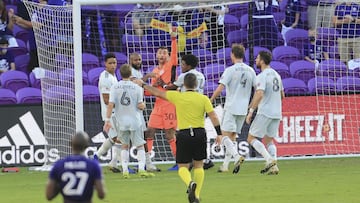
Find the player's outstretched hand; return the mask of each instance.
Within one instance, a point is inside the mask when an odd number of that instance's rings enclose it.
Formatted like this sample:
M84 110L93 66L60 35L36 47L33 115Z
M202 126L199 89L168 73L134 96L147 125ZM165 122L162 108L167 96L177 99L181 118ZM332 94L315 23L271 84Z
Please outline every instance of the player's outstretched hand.
M172 38L176 38L178 33L177 32L177 28L172 26L171 24L167 25L169 26L169 34L170 34Z

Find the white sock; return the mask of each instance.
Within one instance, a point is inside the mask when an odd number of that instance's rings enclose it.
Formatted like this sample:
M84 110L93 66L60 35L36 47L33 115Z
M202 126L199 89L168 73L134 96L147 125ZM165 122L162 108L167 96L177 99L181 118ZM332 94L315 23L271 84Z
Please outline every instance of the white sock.
M112 139L111 138L107 138L109 139L106 139L97 152L97 155L100 156L104 155L112 146L114 143Z
M256 139L254 139L250 144L254 147L256 151L260 153L264 158L266 161L267 162L271 162L272 160L271 156L266 149L263 143Z
M115 143L113 147L114 153L114 154L111 161L110 161L109 165L113 167L117 167L118 160L119 161L121 161L121 144L117 143Z
M277 161L277 149L275 144L274 143L270 143L267 145L267 149L269 153L275 161L276 159Z
M225 156L223 162L223 168L229 169L227 168L229 168L229 164L231 161L232 155L226 151Z
M128 172L129 155L129 150L127 149L122 149L121 152L121 163L123 171L124 172Z
M145 161L146 159L144 147L140 148L137 148L137 152L138 166L139 171L144 171L145 169Z
M224 136L222 140L223 145L227 148L226 149L227 153L231 154L235 159L236 160L239 156L238 152L237 152L235 147L233 143L230 139L229 137L225 136Z
M151 165L152 163L150 155L150 152L146 152L148 153L145 153L145 157L146 163L145 161L146 165Z

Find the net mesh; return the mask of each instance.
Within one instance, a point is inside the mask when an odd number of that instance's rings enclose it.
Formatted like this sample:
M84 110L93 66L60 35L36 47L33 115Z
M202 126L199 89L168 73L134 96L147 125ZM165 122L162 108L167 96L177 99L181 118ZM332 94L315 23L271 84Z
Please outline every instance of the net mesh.
M102 125L97 87L99 73L104 70L103 56L109 52L114 52L119 66L128 62L128 54L135 52L141 53L143 63L142 70L145 75L157 65L156 52L159 47L163 46L170 49L169 25L176 28L178 33L177 40L179 61L184 54L194 54L201 60L197 69L206 76L205 94L211 96L224 69L232 64L230 55L232 43L242 43L246 48L245 63L254 66L255 57L260 50L268 50L274 55L271 65L282 77L287 98L283 102L283 119L280 126L277 142L279 156L309 155L318 154L359 153L358 120L359 111L351 106L358 98L356 81L359 77L359 68L348 69L349 63L341 60L337 49L338 41L338 34L329 17L335 12L336 3L321 1L315 5L308 4L304 1L290 1L234 1L226 3L210 2L205 4L193 3L161 3L136 5L132 4L106 6L102 5L81 7L82 57L84 108L83 110L85 129L93 138L94 144L88 150L95 152L106 137L101 131ZM70 152L69 139L75 131L75 89L73 51L72 6L57 7L26 2L26 6L31 14L39 53L40 67L46 69L46 76L41 80L44 112L44 130L50 146L58 148L62 157ZM171 151L162 131L157 131L152 155L155 161L174 161ZM246 141L248 125L244 125L243 132L238 136L238 152L245 156L258 156ZM216 134L210 122L207 120L209 157L222 158L224 151L216 151L213 144ZM347 88L341 92L337 91L338 75L355 77ZM148 107L144 114L147 122L154 103L154 98L150 96L146 97ZM216 110L221 118L225 93L215 101ZM338 63L343 65L340 71L331 68L323 69L327 63L336 68ZM111 153L102 160L107 162L111 157ZM320 51L318 47L323 47L328 56ZM323 78L334 82L322 82ZM297 21L295 28L290 27ZM117 69L117 78L121 79ZM261 71L255 67L257 74ZM179 67L177 73L181 72Z

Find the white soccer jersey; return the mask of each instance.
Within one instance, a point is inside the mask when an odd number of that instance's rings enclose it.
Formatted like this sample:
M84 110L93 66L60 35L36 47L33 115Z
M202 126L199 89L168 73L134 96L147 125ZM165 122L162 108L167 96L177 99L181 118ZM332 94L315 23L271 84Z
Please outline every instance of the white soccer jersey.
M230 112L234 115L247 115L249 102L253 87L256 87L256 75L254 70L249 66L244 63L237 63L227 68L226 68L219 82L225 86L226 90L226 98L224 108L225 110Z
M282 115L282 111L281 92L283 89L282 81L280 76L275 70L271 68L267 68L258 75L256 85L257 83L257 90L264 90L264 95L262 99L259 104L257 114L262 114L266 116L267 117L277 119L281 119Z
M132 68L132 73L131 77L134 77L138 79L142 79L143 77L143 73L141 71L134 68Z
M116 129L121 131L130 130L142 130L142 122L141 118L143 116L141 112L137 107L138 103L143 102L143 89L131 81L122 80L117 83L113 85L110 92L110 96L109 101L115 104L115 117L117 121L116 125Z
M118 81L115 75L110 74L110 73L105 70L100 74L99 79L98 86L100 94L101 113L103 121L105 120L106 116L107 106L104 101L102 93L103 94L110 94L110 90L112 85L116 83Z
M187 72L183 73L180 74L177 79L174 83L177 87L180 87L180 91L183 92L185 91L184 83L184 79L186 75L186 74L191 73L195 74L196 78L197 78L198 84L196 88L196 91L202 94L204 93L205 79L204 75L200 72L195 69L192 69Z

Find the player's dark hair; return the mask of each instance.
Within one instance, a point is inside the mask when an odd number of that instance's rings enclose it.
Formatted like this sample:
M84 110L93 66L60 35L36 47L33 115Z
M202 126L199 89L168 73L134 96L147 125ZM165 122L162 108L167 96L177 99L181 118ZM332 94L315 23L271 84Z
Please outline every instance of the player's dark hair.
M192 69L194 69L198 66L199 60L195 55L189 54L185 54L187 55L182 56L181 60L185 62L186 64L191 66Z
M243 45L241 44L234 44L232 45L232 49L231 51L235 57L235 58L239 59L243 59L245 54L245 49Z
M166 51L170 52L168 48L164 46L161 46L157 49L160 50L168 50Z
M79 131L81 132L76 132L76 133L72 138L71 144L74 151L77 152L83 152L89 145L89 137L87 133L85 132Z
M130 64L123 64L120 68L120 74L123 79L130 78L130 77L132 73L132 68Z
M184 86L188 89L195 89L197 85L197 78L195 74L191 73L187 73L184 78Z
M266 51L260 51L258 54L261 60L263 60L266 65L269 65L272 60L272 54L270 52Z
M110 58L116 58L115 54L113 53L108 53L104 56L105 62Z

